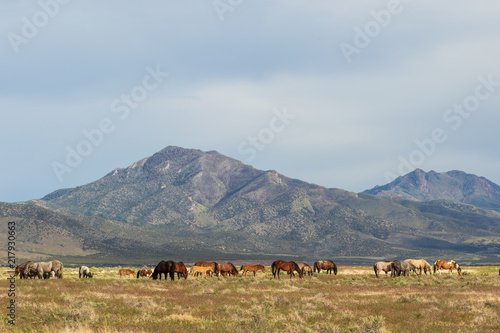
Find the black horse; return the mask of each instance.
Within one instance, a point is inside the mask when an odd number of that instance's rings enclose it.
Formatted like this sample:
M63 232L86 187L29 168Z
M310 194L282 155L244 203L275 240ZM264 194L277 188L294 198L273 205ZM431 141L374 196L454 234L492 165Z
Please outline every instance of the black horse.
M162 260L155 268L152 274L152 276L153 280L157 280L158 276L161 281L161 274L164 274L165 278L166 280L169 273L171 280L174 280L175 266L175 262L170 260L168 261L164 261Z

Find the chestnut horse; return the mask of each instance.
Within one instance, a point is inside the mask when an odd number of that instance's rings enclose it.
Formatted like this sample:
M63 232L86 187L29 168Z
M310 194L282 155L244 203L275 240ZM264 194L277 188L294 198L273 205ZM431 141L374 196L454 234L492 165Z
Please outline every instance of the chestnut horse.
M299 267L294 261L289 261L277 260L272 263L271 268L274 278L278 277L278 279L280 279L279 274L280 276L280 270L284 270L285 271L290 272L290 280L293 275L293 271L296 271L301 279L303 278L303 274L301 269Z
M176 262L174 272L177 273L177 276L179 280L182 274L186 280L187 279L188 273L186 266L182 263L184 262Z
M120 269L119 272L120 279L121 279L123 275L130 276L132 276L132 278L135 274L135 272L129 269Z
M235 277L238 276L238 272L236 268L233 264L229 262L230 263L221 263L217 264L217 276L219 276L222 274L225 278L226 274L229 274Z
M19 275L19 278L21 279L25 278L26 280L29 276L24 273L24 269L25 270L27 265L34 263L33 261L29 261L20 265L15 268L15 276Z
M242 276L243 275L247 276L246 275L248 271L252 271L254 273L254 277L256 276L256 272L260 270L260 271L265 272L265 267L261 265L243 265L240 269L240 271L243 270Z
M140 277L151 277L152 273L152 270L150 269L142 269L137 272L137 280Z
M331 274L333 272L336 276L337 274L337 266L331 260L327 260L325 261L319 261L315 262L313 268L314 266L313 271L316 272L316 270L319 274L323 268L324 271L325 269L327 273Z
M434 273L436 273L436 271L440 271L438 272L441 273L440 270L443 269L449 269L449 270L451 274L453 269L457 269L457 271L458 275L462 275L462 271L458 264L453 260L446 261L444 260L439 260L434 263Z
M218 273L217 268L217 263L215 262L197 261L194 265L194 266L209 267L211 268L213 273L216 274Z

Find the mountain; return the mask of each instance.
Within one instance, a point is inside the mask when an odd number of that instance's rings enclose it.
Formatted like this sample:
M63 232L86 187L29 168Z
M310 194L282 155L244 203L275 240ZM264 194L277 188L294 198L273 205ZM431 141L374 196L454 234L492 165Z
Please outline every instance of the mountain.
M170 146L149 157L141 160L124 169L115 169L97 181L74 188L59 190L29 204L45 211L68 217L66 230L89 242L94 241L91 249L100 252L88 258L112 257L201 259L266 257L271 258L288 256L313 259L319 257L342 258L364 257L369 258L452 255L456 258L471 258L493 260L500 249L500 213L468 205L443 201L421 202L402 200L395 201L363 193L359 194L338 189L327 188L286 177L273 170L267 171L258 170L214 151L207 152ZM73 226L74 221L90 225L98 221L106 227L102 235L82 237L83 229Z
M460 203L470 204L482 208L500 211L500 186L483 177L480 177L460 171L451 171L444 173L438 173L434 171L426 172L420 169L416 170L398 178L386 185L382 186L377 186L372 189L363 192L382 197L397 198L418 201L445 200Z

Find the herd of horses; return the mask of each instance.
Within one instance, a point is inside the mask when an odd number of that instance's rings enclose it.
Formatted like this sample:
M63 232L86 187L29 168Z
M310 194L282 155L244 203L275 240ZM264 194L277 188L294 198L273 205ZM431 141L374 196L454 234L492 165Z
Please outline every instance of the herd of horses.
M416 259L407 259L402 262L397 260L391 261L387 260L382 262L375 263L373 267L377 278L381 272L385 272L386 276L390 271L391 277L402 276L409 276L410 272L412 271L420 276L424 273L427 274L437 273L437 272L441 273L441 269L449 270L450 274L455 268L459 276L463 274L461 268L454 260L437 260L432 267L426 260L422 259L414 260Z
M183 262L166 261L162 260L154 269L140 269L137 273L130 269L119 269L119 277L145 277L155 280L164 278L174 280L176 273L179 280L182 276L186 280L189 274L193 277L200 276L224 276L238 276L241 270L245 277L250 270L255 278L257 271L265 272L265 267L261 265L242 265L239 271L231 262L225 263L219 263L212 261L199 261L188 269ZM441 273L442 269L449 270L450 274L455 269L458 275L462 275L461 267L453 260L438 260L432 266L424 259L407 259L401 262L397 260L392 261L388 260L375 263L373 267L377 278L381 272L391 273L391 277L408 276L412 271L420 276L424 273ZM272 276L280 280L280 271L286 272L292 278L297 273L300 279L307 275L312 276L313 273L324 271L328 274L338 274L337 266L332 260L323 260L314 262L312 269L307 263L297 263L293 261L276 260L271 265ZM15 272L21 279L38 277L39 279L58 278L63 279L63 264L57 260L47 262L36 262L28 261L16 267ZM87 266L80 266L79 271L79 278L93 278L92 274Z
M53 260L48 262L37 262L29 261L24 263L20 265L15 268L15 275L22 279L33 278L37 277L40 279L58 278L63 279L63 264L57 260Z

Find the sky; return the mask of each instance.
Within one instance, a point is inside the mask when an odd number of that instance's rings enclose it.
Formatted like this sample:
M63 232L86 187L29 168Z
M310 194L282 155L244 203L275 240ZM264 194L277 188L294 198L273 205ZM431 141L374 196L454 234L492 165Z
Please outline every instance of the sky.
M417 168L442 172L458 170L482 176L500 185L499 125L500 121L500 2L496 1L412 1L408 0L370 1L293 0L119 1L72 0L0 1L0 201L13 202L38 199L55 190L83 185L101 178L115 168L123 168L170 145L218 152L263 170L275 170L284 175L328 187L358 192L386 183Z

